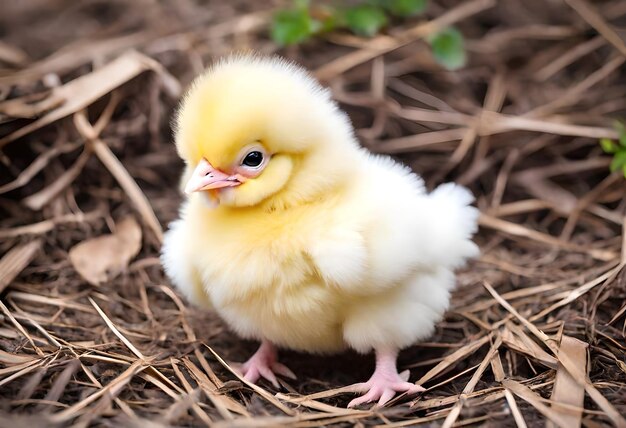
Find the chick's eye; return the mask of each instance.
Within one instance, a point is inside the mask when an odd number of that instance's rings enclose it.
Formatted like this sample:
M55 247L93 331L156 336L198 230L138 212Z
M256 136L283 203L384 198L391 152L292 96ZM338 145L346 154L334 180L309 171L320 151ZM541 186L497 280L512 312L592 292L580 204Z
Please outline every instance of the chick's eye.
M261 152L257 151L252 151L246 155L242 162L242 166L243 165L254 168L260 166L263 161L263 155Z

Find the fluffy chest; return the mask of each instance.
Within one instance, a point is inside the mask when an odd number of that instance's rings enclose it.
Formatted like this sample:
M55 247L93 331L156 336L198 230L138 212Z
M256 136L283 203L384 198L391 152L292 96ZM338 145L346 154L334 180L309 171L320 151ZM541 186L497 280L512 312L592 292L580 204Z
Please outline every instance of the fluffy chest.
M201 277L204 291L209 297L218 313L242 336L250 338L270 338L274 343L302 350L337 350L343 346L341 333L343 296L336 287L330 286L319 275L314 261L308 252L311 240L319 231L315 222L304 218L280 216L267 219L256 219L252 228L246 218L230 218L218 228L213 227L218 222L202 226L203 248L195 251L194 266Z
M300 211L285 213L276 213L234 212L233 211L205 211L206 218L192 221L200 230L191 232L203 238L197 241L199 246L195 252L195 266L205 285L205 290L217 306L252 300L259 302L275 299L283 299L305 292L307 288L324 287L317 274L315 265L309 254L310 245L323 221Z

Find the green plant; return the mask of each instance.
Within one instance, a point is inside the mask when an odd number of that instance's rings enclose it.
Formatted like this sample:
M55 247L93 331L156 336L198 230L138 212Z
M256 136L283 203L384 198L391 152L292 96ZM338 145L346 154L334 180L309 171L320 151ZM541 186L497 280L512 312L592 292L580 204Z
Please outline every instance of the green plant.
M280 10L274 15L270 31L272 39L281 46L292 45L302 43L319 34L338 29L347 29L357 35L365 37L372 37L380 32L389 22L390 17L405 18L420 15L426 8L428 0L371 0L355 5L341 8L337 7L321 6L312 7L308 0L294 0L293 8ZM443 30L428 39L436 61L444 67L450 70L455 70L465 65L466 59L463 36L457 29L451 27Z
M623 123L618 122L614 125L620 135L617 142L611 139L606 138L600 139L600 144L603 150L607 153L613 155L613 158L610 165L610 172L621 171L626 179L626 129Z
M307 40L310 36L318 31L321 27L320 22L311 18L307 9L295 9L291 10L284 10L280 11L274 15L273 22L271 29L271 38L281 45L288 45L297 44Z
M455 28L449 27L437 33L428 39L432 49L435 59L443 66L450 70L455 70L460 68L466 64L466 54L464 46L464 42L462 34Z
M351 31L360 36L371 37L377 34L387 23L388 19L383 9L373 5L367 4L363 4L346 9L344 12L343 18L347 26Z
M423 12L426 8L427 4L427 0L382 0L381 2L389 11L393 15L401 17L408 17L417 15Z

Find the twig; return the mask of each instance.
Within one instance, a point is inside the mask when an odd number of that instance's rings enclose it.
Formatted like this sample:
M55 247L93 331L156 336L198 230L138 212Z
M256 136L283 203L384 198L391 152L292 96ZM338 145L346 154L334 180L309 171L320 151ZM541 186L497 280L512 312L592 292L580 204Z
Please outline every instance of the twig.
M25 244L20 245L13 248L5 254L0 261L0 294L7 287L24 268L30 264L41 248L43 244L42 240L38 239Z
M399 48L413 41L426 36L455 23L494 6L496 0L474 0L464 3L448 11L439 17L429 22L418 25L399 34L392 38L384 36L379 36L370 41L367 48L360 49L329 62L315 71L316 78L326 81L358 65L384 54Z
M610 43L624 56L626 57L626 45L615 31L609 26L601 15L585 0L564 0L571 7L586 21L593 27Z

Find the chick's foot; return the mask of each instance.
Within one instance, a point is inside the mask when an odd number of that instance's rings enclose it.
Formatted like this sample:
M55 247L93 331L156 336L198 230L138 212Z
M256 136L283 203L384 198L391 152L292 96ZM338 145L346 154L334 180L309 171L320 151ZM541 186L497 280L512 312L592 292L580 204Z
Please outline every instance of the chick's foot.
M292 379L296 379L295 374L287 367L277 361L277 351L273 344L267 341L263 341L256 353L246 362L240 366L240 370L244 378L250 382L256 383L261 377L271 382L276 388L280 387L277 379L276 374Z
M348 405L348 409L363 404L378 400L378 406L382 406L394 397L398 393L416 394L426 390L422 387L408 381L409 375L408 370L399 374L396 367L396 362L397 352L391 351L376 351L376 368L372 376L367 382L357 384L353 385L356 392L365 393L364 395L353 400Z

